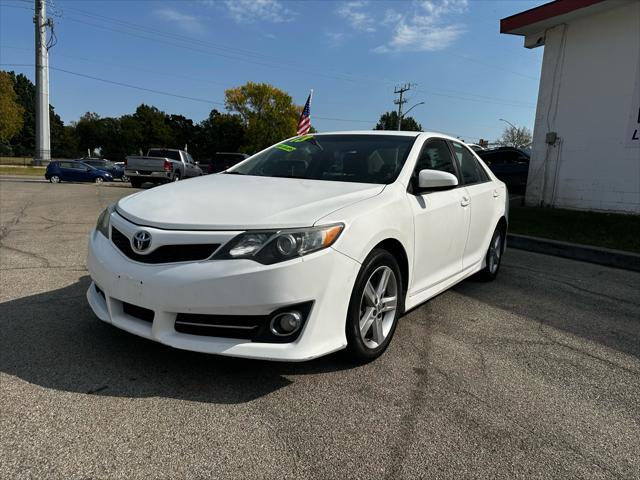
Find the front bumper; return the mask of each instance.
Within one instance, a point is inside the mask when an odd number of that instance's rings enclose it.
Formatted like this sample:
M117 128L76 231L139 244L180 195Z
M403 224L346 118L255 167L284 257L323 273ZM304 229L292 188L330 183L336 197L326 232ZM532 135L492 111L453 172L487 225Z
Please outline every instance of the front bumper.
M98 318L126 331L176 348L200 352L242 357L289 361L303 361L336 351L346 346L345 321L350 296L360 265L348 257L330 248L295 260L267 266L248 260L214 260L156 265L142 264L125 257L106 237L95 231L90 236L87 266L93 282L87 292L87 300ZM216 315L267 315L283 307L310 301L314 303L299 336L292 343L270 343L239 339L194 335L176 332L175 321L178 313ZM152 321L144 321L124 312L125 303L153 311ZM183 232L170 232L172 236Z

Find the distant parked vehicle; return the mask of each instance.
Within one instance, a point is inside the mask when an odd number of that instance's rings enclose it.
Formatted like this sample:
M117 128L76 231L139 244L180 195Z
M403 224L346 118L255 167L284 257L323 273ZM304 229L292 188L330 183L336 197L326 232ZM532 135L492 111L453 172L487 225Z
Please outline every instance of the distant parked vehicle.
M96 168L100 170L106 171L112 175L114 179L119 179L124 182L128 181L128 177L125 175L123 166L119 166L115 163L105 159L91 158L85 158L80 161Z
M228 169L249 157L249 155L241 153L221 152L217 152L213 159L208 159L200 161L200 166L204 173L209 174L222 172Z
M480 145L476 144L467 144L467 146L477 153L482 151L486 151L487 149L484 147Z
M125 174L130 180L132 187L140 187L142 183L146 182L157 183L166 183L188 178L202 175L202 171L196 162L187 151L173 149L153 148L149 149L146 156L132 156L126 157L125 166Z
M44 177L52 183L60 183L61 181L78 182L92 182L100 184L106 181L112 181L113 177L110 173L96 168L82 161L77 161L70 160L66 161L51 161L47 167Z
M484 161L498 178L505 183L510 191L514 192L523 193L526 188L530 158L530 155L524 150L512 147L500 147L495 149L480 151L476 152Z

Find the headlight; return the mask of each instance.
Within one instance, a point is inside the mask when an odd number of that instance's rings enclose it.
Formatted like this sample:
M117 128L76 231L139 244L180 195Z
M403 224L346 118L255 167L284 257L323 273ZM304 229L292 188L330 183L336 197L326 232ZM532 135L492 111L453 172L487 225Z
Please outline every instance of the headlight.
M96 231L100 232L107 238L109 238L110 217L115 210L115 204L111 204L104 210L102 212L98 218L96 226Z
M344 227L341 223L327 226L305 228L301 229L260 231L246 232L235 237L212 257L219 260L230 259L251 259L263 264L271 264L299 257L331 246L337 240Z

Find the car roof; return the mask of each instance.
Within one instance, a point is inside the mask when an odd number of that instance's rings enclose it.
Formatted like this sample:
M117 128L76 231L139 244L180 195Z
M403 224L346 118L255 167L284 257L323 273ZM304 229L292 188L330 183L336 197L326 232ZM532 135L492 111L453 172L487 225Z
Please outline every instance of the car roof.
M378 130L356 130L352 131L346 131L326 132L311 134L315 136L332 135L373 135L386 136L390 135L395 136L421 137L425 138L432 137L439 137L463 143L463 141L459 139L441 132L427 131L422 132L410 131L379 130Z

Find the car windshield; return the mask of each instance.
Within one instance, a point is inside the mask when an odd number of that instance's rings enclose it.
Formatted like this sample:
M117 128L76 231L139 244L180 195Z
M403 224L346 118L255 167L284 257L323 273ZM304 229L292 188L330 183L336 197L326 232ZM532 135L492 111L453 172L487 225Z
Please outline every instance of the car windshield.
M344 135L307 135L280 143L252 157L246 161L230 169L227 173L250 175L364 183L387 184L392 183L397 177L404 164L416 137L412 136L384 135L342 134Z

